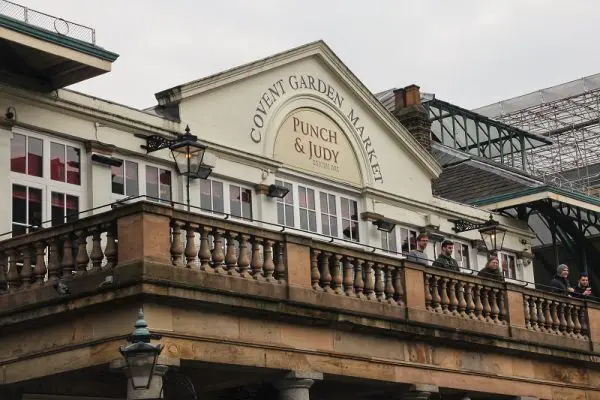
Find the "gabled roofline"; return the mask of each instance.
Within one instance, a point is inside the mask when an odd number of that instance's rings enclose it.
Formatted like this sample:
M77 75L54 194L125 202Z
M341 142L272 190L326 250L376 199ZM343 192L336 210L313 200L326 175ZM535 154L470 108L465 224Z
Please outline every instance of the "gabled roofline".
M546 192L552 193L556 195L591 204L597 207L600 207L600 198L593 197L578 193L569 191L550 185L543 185L515 192L508 193L481 199L475 199L469 203L475 206L484 206L516 199L520 197L529 196Z
M349 83L377 115L390 129L401 134L396 136L406 147L416 155L421 164L432 178L438 177L443 170L432 155L426 150L419 143L379 101L369 89L357 78L323 40L319 40L252 62L197 80L156 93L155 96L161 105L173 103L177 103L186 98L263 72L271 66L285 61L290 62L311 56L318 56L335 72Z

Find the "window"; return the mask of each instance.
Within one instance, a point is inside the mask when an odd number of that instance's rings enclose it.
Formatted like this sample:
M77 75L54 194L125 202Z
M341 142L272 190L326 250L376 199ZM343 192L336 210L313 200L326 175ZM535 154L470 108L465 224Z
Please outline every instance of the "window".
M171 202L171 172L157 167L150 166L146 166L146 195L152 199L158 199L164 202Z
M225 183L217 180L209 179L200 179L200 206L203 210L212 212L229 214L234 217L248 219L252 219L252 190L238 185Z
M277 198L277 206L278 224L290 227L294 227L294 196L293 185L288 182L276 181L276 185L284 187L288 189L288 192L284 198ZM315 217L315 230L316 228L316 215ZM314 203L314 196L313 198L313 205Z
M52 226L72 221L77 218L84 198L85 189L82 185L83 164L82 155L82 150L77 144L23 130L18 128L14 128L17 132L13 133L10 149L11 153L10 160L11 199L12 227L13 235L29 233L40 227Z
M278 223L282 225L334 237L339 237L349 241L360 242L359 233L360 228L359 219L359 208L357 200L352 198L327 191L322 191L316 188L301 184L276 180L277 185L286 187L290 192L282 199L277 199L277 213Z
M301 186L298 186L299 208L300 224L300 228L308 231L317 232L316 213L315 190Z
M223 183L218 181L201 179L200 182L200 187L201 195L200 200L201 204L200 205L202 209L213 211L213 212L224 213Z
M118 167L113 166L111 169L112 193L127 196L139 196L139 187L138 164L131 161L123 161L122 165Z
M43 177L43 142L40 138L31 137L14 133L11 142L11 171L38 177Z
M335 196L331 194L320 192L321 219L322 229L321 233L328 236L333 236L337 237L338 235L337 216Z
M42 189L30 187L14 184L12 186L12 226L13 236L19 235L32 232L35 228L40 227L43 221L42 206Z
M252 204L251 200L252 196L252 193L250 189L241 188L240 186L232 185L229 186L230 200L230 215L247 219L252 219Z
M454 251L454 255L458 265L462 268L471 269L470 254L470 249L468 245L460 243L455 242Z
M359 240L358 221L358 217L357 202L343 197L340 198L341 208L342 228L342 232L344 239L350 240L358 242Z
M390 232L386 232L382 231L381 234L381 248L386 251L393 252L397 252L397 242L396 227L394 227L394 229Z
M416 248L416 239L418 235L417 231L411 229L405 228L400 228L401 249L403 253L407 253Z
M52 180L69 183L69 184L80 185L80 165L81 159L80 154L80 150L76 148L58 143L52 142L50 144L50 176Z
M499 255L500 266L501 266L505 278L512 279L517 279L516 274L516 255L503 252L500 252Z

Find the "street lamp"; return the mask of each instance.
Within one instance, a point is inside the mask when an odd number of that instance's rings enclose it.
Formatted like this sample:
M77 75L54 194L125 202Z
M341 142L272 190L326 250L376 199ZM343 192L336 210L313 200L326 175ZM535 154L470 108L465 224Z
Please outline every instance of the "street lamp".
M476 223L466 220L449 220L455 224L453 230L457 233L478 229L479 230L481 237L485 244L488 253L498 252L502 250L504 238L506 233L506 229L500 227L499 222L494 220L492 215L490 213L489 220L483 223Z
M189 126L186 126L184 134L173 140L170 140L158 135L146 137L147 143L144 147L148 153L154 152L162 149L169 148L176 163L177 169L180 175L186 176L186 189L188 212L190 208L190 196L189 191L190 179L205 179L212 173L212 166L203 163L206 147L198 142L197 136L191 134Z
M131 383L134 390L140 390L149 388L153 377L157 359L163 348L162 344L152 345L150 342L151 337L147 323L144 319L143 310L140 309L133 333L129 338L129 344L126 346L120 346L119 350L125 359L126 369L126 373Z

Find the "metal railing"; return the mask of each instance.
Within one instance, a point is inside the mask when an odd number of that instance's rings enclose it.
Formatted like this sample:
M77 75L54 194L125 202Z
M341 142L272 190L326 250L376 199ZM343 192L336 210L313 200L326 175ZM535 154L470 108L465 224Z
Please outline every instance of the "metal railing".
M91 28L34 10L6 0L0 0L0 14L5 16L51 32L75 39L87 42L95 45L95 30Z

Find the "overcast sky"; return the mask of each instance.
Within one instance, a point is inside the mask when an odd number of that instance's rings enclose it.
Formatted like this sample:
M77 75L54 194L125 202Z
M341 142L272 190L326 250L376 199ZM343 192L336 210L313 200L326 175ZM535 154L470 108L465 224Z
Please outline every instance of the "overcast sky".
M593 0L552 1L548 0L438 0L292 0L102 0L13 0L28 7L93 27L100 46L120 54L111 73L71 87L76 90L131 106L141 108L154 105L156 92L322 38L372 92L416 83L425 91L436 93L437 97L467 108L472 108L600 72L600 54L595 45L600 34L600 2Z

